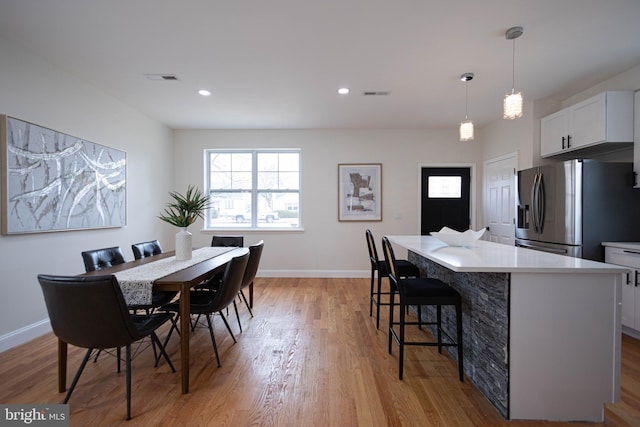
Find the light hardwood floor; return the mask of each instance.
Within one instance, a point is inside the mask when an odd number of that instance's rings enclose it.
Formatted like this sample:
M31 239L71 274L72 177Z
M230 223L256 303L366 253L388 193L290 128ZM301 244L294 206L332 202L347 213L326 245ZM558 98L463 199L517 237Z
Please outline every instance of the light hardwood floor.
M392 356L387 353L387 332L382 328L376 332L374 319L368 316L368 279L262 279L256 281L254 318L250 318L244 306L240 306L244 332L237 333L238 343L234 345L219 317L214 322L223 367L216 368L211 342L206 328L196 328L191 341L191 392L186 395L180 394L180 374L171 372L165 362L153 369L151 349L141 352L132 362L132 420L126 421L124 373L115 373L115 360L107 355L88 365L70 401L71 425L76 426L275 426L591 426L600 424L504 421L488 401L468 380L463 383L458 382L456 364L447 356L438 354L435 348L407 348L404 381L397 380L397 346ZM51 333L0 354L0 403L60 403L65 395L57 393L56 340ZM607 408L607 426L640 426L640 342L625 336L623 340L622 401ZM70 346L69 355L69 376L73 376L84 351ZM179 367L179 339L173 336L168 348L174 364ZM232 315L230 321L234 331L239 331ZM386 312L380 324L386 324Z

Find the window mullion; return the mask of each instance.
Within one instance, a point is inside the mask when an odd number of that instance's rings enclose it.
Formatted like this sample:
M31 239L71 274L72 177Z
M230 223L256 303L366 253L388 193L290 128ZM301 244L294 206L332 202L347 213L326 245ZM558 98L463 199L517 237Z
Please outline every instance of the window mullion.
M251 206L252 216L251 227L257 228L258 224L258 208L257 210L258 202L258 197L257 193L258 185L258 160L258 151L254 151L252 154L252 183Z

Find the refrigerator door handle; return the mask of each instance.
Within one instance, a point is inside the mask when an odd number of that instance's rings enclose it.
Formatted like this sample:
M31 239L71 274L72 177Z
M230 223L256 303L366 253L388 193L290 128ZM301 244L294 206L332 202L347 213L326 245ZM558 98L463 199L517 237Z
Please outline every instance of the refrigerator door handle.
M545 252L554 253L564 255L565 255L569 252L565 249L557 248L552 248L543 246L539 246L534 244L530 244L522 242L518 242L517 241L516 246L533 249Z
M545 200L545 192L543 175L544 174L540 173L538 183L538 210L539 208L538 217L538 229L540 234L542 234L545 220L546 203Z
M534 228L534 232L538 234L537 217L537 190L538 172L534 176L533 182L531 190L531 200L532 206L531 210L532 222Z

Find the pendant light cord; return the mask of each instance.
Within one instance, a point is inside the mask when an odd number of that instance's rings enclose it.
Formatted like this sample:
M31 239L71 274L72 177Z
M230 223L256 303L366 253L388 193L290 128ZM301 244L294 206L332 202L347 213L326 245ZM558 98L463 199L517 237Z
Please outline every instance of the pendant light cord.
M465 83L466 92L465 109L465 120L468 120L468 79Z
M515 37L513 40L513 50L512 59L513 57L512 66L512 94L515 93Z

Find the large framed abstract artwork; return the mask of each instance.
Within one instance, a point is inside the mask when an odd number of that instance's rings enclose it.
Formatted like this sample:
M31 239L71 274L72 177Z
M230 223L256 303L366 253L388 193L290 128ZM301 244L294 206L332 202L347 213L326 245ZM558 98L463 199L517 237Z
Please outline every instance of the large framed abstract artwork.
M339 210L338 221L382 221L382 164L378 163L372 164L338 164L338 178Z
M2 114L0 121L2 198L2 231L3 235L102 228L121 227L126 225L126 152L91 142L11 117Z

